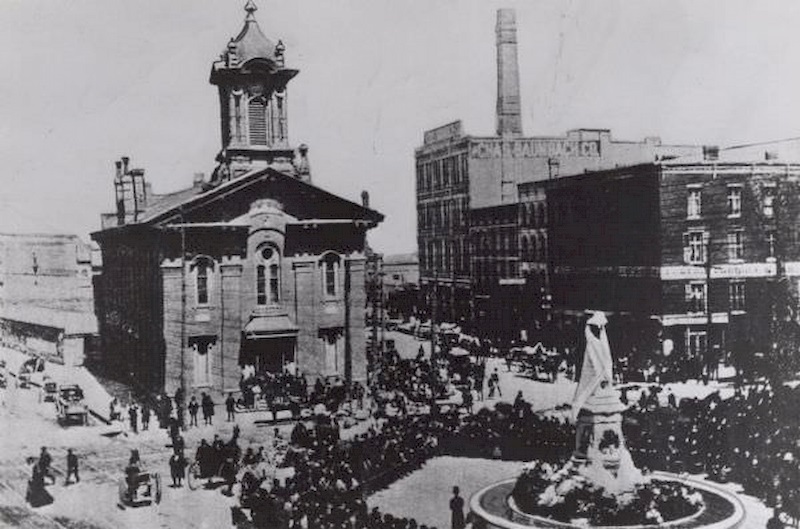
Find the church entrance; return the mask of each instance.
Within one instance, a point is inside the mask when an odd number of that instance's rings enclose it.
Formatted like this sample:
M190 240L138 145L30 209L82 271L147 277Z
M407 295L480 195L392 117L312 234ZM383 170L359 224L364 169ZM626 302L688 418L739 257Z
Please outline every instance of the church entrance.
M285 370L294 371L295 359L296 337L245 338L242 342L240 357L240 365L245 366L250 366L256 375L279 374Z

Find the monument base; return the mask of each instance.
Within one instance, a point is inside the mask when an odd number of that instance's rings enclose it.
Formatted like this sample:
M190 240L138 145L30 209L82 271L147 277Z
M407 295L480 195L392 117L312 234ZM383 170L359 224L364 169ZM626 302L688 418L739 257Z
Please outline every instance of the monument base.
M681 477L666 472L653 472L652 477L654 482L675 482L688 487L702 495L705 508L691 516L658 524L642 525L615 525L615 529L652 529L656 527L679 529L732 529L738 527L744 519L746 514L743 504L735 495L707 481ZM531 528L564 529L611 529L610 526L594 526L579 522L569 523L525 513L518 509L511 496L517 479L511 479L487 486L472 496L469 503L472 515L483 523L483 527L490 529L527 529Z

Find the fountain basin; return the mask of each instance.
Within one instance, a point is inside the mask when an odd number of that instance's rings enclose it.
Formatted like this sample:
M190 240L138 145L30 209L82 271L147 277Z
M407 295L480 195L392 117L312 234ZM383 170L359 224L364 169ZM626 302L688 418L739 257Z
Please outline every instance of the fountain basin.
M690 516L659 524L614 526L608 525L599 526L574 524L525 513L517 508L511 495L517 479L515 478L489 485L473 495L470 501L470 508L474 516L485 522L487 528L508 529L542 528L553 529L584 529L588 528L617 529L651 529L657 527L676 529L692 529L696 528L715 529L730 529L735 527L744 519L745 511L741 501L733 494L711 483L664 472L652 472L652 479L657 482L676 482L699 492L703 497L705 505L700 511Z

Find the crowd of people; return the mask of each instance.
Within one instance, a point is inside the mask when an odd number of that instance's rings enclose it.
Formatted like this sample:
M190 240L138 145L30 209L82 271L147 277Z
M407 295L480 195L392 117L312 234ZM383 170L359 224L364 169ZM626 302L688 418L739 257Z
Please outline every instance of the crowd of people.
M428 527L411 519L382 514L376 508L369 512L365 499L368 493L392 483L404 474L416 469L435 453L439 438L452 428L458 416L451 414L431 421L430 416L406 416L387 419L381 428L370 427L366 432L346 442L341 439L339 428L335 421L323 416L318 417L310 428L302 420L296 424L291 434L292 449L287 455L287 462L295 468L294 476L285 480L273 479L272 485L262 486L265 477L258 477L248 471L242 478L241 509L249 510L251 521L258 527L294 528L303 527L317 527L325 529L412 529ZM239 517L245 515L237 511Z
M736 392L732 398L722 399L716 392L703 399L688 398L676 403L659 404L658 399L647 397L645 406L629 412L625 430L627 441L636 462L641 466L677 472L705 472L714 481L732 481L742 484L745 492L759 498L767 505L800 520L800 445L800 409L796 404L800 395L800 388L792 388L782 385L772 387L768 382Z

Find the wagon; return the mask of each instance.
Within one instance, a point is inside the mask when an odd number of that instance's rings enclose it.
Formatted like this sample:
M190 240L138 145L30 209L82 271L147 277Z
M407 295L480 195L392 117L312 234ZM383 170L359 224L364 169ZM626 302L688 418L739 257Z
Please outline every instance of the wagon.
M45 379L44 383L41 390L40 397L40 401L45 402L57 402L58 391L56 382L50 379Z
M121 506L135 507L160 504L162 496L161 480L159 473L141 472L135 477L136 485L129 493L128 478L121 478L118 483L119 501Z
M83 390L76 384L60 385L56 399L57 417L59 423L64 425L74 423L84 425L88 424L88 406L85 404Z

